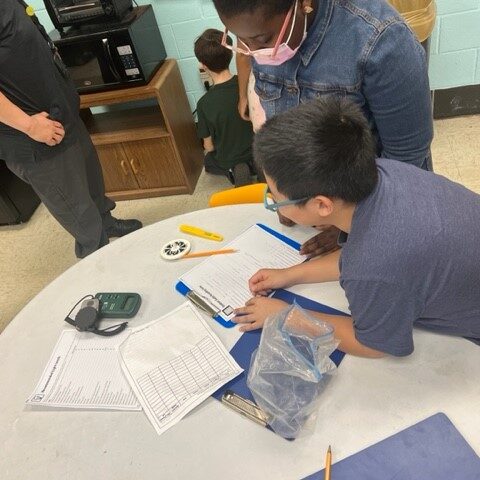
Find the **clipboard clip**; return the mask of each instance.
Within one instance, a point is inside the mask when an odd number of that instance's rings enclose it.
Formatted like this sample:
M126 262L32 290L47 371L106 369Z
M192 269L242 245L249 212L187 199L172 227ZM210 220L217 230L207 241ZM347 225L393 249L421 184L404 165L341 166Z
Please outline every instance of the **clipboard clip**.
M242 397L231 390L226 390L224 394L222 395L221 400L225 405L246 417L258 424L262 425L263 427L267 427L268 423L268 416L255 404L249 400Z
M187 292L186 296L193 304L213 318L217 316L219 312L217 311L201 298L197 293L192 290L191 290Z

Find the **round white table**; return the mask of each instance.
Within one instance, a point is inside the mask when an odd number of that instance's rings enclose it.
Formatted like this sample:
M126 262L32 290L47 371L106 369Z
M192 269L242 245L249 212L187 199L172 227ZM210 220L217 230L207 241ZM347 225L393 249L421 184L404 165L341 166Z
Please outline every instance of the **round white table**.
M33 409L24 404L40 377L62 329L68 328L63 319L70 309L83 295L100 291L136 291L142 295L143 302L139 313L129 323L134 326L156 319L186 301L174 289L176 278L203 259L182 260L175 262L162 261L159 254L161 246L169 240L183 236L177 228L183 222L224 234L227 243L253 223L263 222L301 242L312 234L314 230L279 226L276 215L266 212L262 205L239 205L199 211L161 221L116 241L73 266L37 295L17 316L0 336L0 383L2 387L0 417L0 476L2 480L41 478L69 480L113 479L117 480L148 479L298 479L323 468L326 449L331 443L335 462L440 411L446 413L473 448L480 454L480 348L466 340L415 331L415 352L407 358L364 359L346 356L322 397L315 434L289 442L262 428L210 398L161 436L157 435L143 412L48 410ZM338 283L294 287L296 292L346 312L347 303ZM239 337L238 328L227 329L209 319L213 329L229 349ZM195 250L217 248L219 244L192 237Z

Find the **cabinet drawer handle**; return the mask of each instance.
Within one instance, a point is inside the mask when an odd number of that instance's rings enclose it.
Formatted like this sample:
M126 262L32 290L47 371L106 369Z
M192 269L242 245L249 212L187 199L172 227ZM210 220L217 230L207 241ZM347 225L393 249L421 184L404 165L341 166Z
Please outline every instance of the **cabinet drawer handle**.
M135 167L135 159L131 159L130 162L130 164L134 173L134 174L138 174L139 173L139 169L136 165Z
M128 169L126 165L126 161L124 160L123 159L120 163L122 169L125 176L128 176Z

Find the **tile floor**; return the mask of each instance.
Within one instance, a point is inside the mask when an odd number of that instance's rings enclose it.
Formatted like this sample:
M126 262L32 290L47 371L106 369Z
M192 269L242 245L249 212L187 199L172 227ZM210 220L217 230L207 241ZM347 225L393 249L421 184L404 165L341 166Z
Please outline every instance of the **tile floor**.
M23 225L11 227L0 227L0 332L31 298L66 269L75 264L77 260L73 254L73 240L56 222L41 204L30 221ZM435 171L480 193L480 115L476 115L435 121L435 136L432 147L434 167ZM228 180L203 173L192 196L188 195L119 202L115 214L121 218L139 218L146 225L174 215L207 207L208 199L211 193L229 187Z

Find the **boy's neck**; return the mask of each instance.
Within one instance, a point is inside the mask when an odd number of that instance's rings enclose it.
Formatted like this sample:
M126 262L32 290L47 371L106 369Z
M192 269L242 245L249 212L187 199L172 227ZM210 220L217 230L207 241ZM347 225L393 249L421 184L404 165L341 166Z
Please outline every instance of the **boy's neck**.
M341 207L337 212L334 218L332 218L332 224L338 228L342 231L348 234L350 233L354 214L356 207L356 203L344 203Z
M224 83L232 79L233 75L228 69L221 72L217 73L211 71L209 72L212 79L214 83L214 85L218 85L219 84Z

